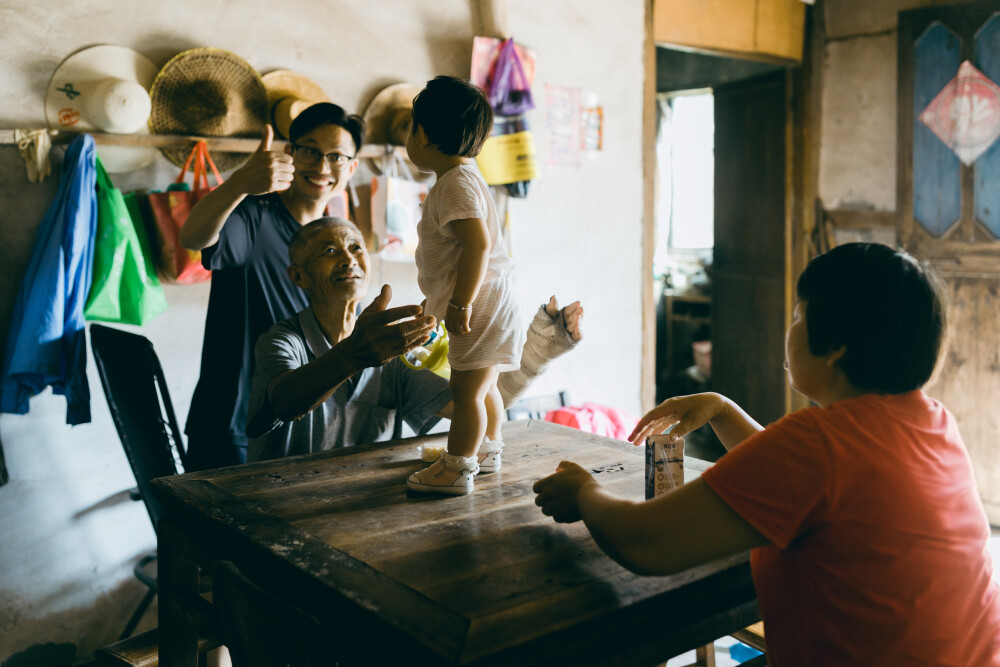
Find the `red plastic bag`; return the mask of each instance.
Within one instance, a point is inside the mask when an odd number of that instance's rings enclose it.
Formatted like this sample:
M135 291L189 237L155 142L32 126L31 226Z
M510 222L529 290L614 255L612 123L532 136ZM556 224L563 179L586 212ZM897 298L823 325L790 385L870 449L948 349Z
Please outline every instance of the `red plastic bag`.
M591 433L621 440L626 440L639 421L637 417L627 411L617 408L613 408L592 403L585 403L577 407L568 406L549 411L545 416L546 421L567 426Z
M198 141L176 180L175 185L184 185L187 172L193 162L193 188L189 190L179 189L169 189L165 192L149 193L149 202L153 216L159 245L157 266L161 279L167 282L189 284L210 280L211 272L202 266L200 252L187 250L180 245L179 234L195 204L213 189L209 187L206 166L210 167L215 177L217 185L224 182L209 154L205 142Z

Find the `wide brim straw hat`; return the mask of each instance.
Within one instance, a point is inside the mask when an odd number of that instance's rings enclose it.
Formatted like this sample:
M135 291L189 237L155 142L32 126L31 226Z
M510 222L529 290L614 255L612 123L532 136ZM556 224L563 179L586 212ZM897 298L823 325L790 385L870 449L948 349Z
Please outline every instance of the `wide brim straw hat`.
M238 55L222 49L203 47L180 52L157 73L151 92L152 111L149 122L153 133L213 137L236 137L259 138L268 119L268 102L267 93L259 73ZM219 170L228 171L241 165L249 158L249 153L209 151ZM183 166L191 150L187 148L161 148L166 158L178 166Z
M423 89L421 85L406 83L400 83L389 86L378 93L369 104L364 113L363 118L366 124L366 141L371 144L382 144L403 145L410 130L413 98Z
M55 69L47 87L45 101L45 117L49 129L79 132L95 132L129 134L150 134L147 122L150 112L149 90L156 76L157 68L149 58L128 47L107 44L88 47L69 55ZM145 167L155 159L156 149L150 147L98 145L97 151L107 171L111 173L127 172Z
M270 120L278 137L288 140L290 124L300 112L316 103L331 101L321 86L302 74L289 70L277 70L265 74L262 78L268 97Z

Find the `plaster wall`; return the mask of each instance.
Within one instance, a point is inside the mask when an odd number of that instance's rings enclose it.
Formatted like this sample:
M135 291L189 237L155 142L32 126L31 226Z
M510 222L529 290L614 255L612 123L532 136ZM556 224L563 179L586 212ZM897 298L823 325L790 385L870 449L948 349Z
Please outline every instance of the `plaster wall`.
M566 302L580 298L587 310L585 343L571 356L557 361L530 392L545 393L567 388L575 402L590 401L640 411L642 167L641 154L643 79L644 1L506 0L508 26L519 41L536 49L539 58L534 88L538 108L528 116L543 159L543 175L532 183L528 199L511 201L511 248L518 265L518 296L527 318L553 292ZM421 82L439 73L468 76L474 13L466 0L350 2L343 0L307 0L279 5L261 0L235 2L88 0L75 2L8 0L0 5L2 67L0 71L0 128L42 127L44 90L57 63L78 49L100 43L120 44L139 50L160 66L182 49L212 45L239 53L261 72L286 67L318 81L335 101L358 113L383 86L402 81ZM130 575L133 562L156 543L142 504L127 501L125 491L134 484L91 361L88 366L94 422L72 428L65 425L65 401L46 392L32 400L28 416L0 415L0 434L11 479L0 491L0 664L18 655L18 664L38 664L45 651L68 660L89 660L94 649L114 640L143 591ZM11 313L39 224L56 190L62 150L53 151L54 173L44 184L29 184L16 148L0 145L0 340L5 342ZM208 285L166 287L170 310L139 331L152 340L162 361L179 418L185 421L198 370ZM546 83L573 86L597 94L605 114L605 151L579 168L544 167ZM122 190L165 187L177 170L160 156L149 168L113 177ZM394 304L417 300L413 271L393 265L381 274L395 289Z
M825 0L821 6L827 38L823 62L821 101L822 128L820 136L819 195L826 209L851 208L892 212L896 209L896 164L897 24L898 12L930 5L957 4L954 0L887 0L876 2L865 0Z

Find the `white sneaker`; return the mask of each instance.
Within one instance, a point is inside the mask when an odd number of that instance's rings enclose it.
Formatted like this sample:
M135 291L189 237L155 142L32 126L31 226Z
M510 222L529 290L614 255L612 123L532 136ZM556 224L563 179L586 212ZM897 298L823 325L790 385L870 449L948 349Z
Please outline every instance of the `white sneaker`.
M455 495L462 495L472 493L474 486L473 476L480 470L475 457L467 457L453 456L444 451L440 458L430 466L411 475L407 481L407 488L417 492L439 493Z
M479 465L479 472L484 473L491 473L499 471L502 465L501 454L505 444L501 437L491 441L488 437L484 437L484 441L480 448L477 456Z

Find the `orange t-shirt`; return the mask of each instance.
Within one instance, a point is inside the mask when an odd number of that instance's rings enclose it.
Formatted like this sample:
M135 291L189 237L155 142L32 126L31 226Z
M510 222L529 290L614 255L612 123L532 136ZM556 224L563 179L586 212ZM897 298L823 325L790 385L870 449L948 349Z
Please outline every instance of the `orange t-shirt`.
M1000 587L992 581L993 565L985 543L991 532L976 488L970 461L953 416L943 405L919 391L898 395L866 395L792 413L737 446L702 476L724 501L773 543L752 551L751 565L767 636L769 663L781 666L852 665L925 665L1000 666Z

